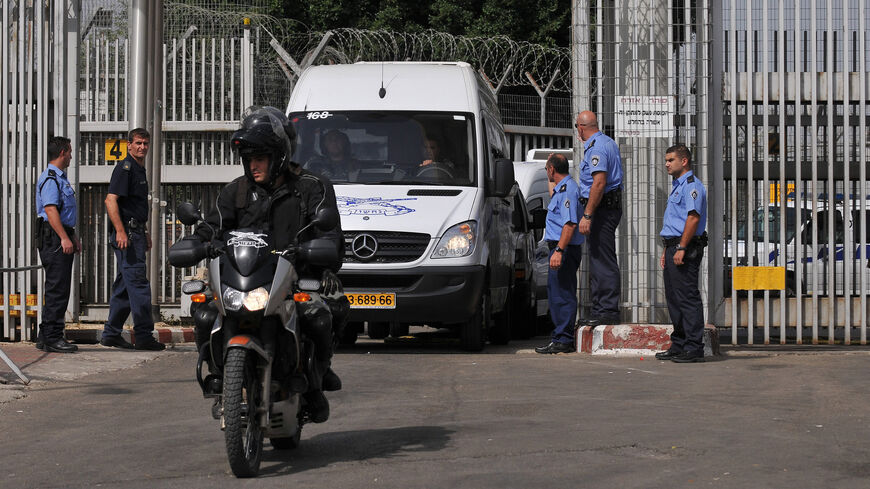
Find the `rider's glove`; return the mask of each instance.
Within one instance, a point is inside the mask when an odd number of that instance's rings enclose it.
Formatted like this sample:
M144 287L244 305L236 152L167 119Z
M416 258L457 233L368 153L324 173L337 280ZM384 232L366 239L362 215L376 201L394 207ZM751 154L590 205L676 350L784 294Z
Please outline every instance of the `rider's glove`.
M224 245L221 243L211 243L207 245L206 251L209 258L216 258L221 255L224 251Z
M339 279L335 273L328 269L323 271L321 278L321 289L323 294L328 296L336 293L340 291L342 287L341 283Z

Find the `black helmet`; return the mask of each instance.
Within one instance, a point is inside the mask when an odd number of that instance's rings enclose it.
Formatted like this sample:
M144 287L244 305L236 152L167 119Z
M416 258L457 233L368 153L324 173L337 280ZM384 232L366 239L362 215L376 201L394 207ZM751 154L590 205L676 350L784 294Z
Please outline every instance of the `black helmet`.
M245 174L253 183L253 177L250 171L249 162L251 157L257 155L268 155L270 159L269 168L269 183L274 182L281 173L287 169L295 149L296 141L296 133L292 125L285 115L276 107L251 107L246 112L239 129L232 136L232 145L240 155L244 168Z

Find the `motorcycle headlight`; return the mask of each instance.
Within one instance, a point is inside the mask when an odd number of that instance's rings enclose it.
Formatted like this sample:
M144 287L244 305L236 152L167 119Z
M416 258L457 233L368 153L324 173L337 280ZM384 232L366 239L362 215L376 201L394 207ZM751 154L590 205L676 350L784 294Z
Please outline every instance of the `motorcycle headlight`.
M238 311L242 306L244 299L244 293L241 292L231 287L226 286L222 295L222 301L225 309L233 311Z
M473 253L477 239L476 229L477 225L476 221L467 221L456 225L447 230L438 243L432 255L432 258L447 258L467 256Z
M245 294L243 305L250 311L256 311L264 309L269 298L269 293L265 288L261 287Z

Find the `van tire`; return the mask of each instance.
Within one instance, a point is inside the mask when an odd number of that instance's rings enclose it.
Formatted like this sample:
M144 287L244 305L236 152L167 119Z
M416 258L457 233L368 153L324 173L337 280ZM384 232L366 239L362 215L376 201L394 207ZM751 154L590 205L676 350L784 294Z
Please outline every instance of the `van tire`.
M537 315L537 307L532 301L532 290L533 284L529 282L520 282L514 289L511 295L511 321L510 330L512 339L528 339L534 336L536 331Z
M369 321L367 327L367 334L370 339L378 340L386 338L389 334L390 330L390 323L382 321Z
M485 345L485 337L484 332L488 330L490 321L491 311L490 298L488 290L481 295L481 297L474 313L468 321L460 326L459 337L460 335L460 348L465 351L481 351Z
M361 332L363 328L363 324L359 322L348 322L346 325L339 338L339 345L344 346L353 346L357 341L359 332Z

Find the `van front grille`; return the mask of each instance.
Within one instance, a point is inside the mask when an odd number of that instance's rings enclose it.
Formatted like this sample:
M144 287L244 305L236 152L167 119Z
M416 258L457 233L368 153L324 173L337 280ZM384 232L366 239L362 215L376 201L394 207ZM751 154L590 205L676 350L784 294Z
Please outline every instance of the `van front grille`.
M420 258L427 248L431 238L428 234L416 233L386 232L349 231L344 232L345 250L344 263L398 263L411 262Z

